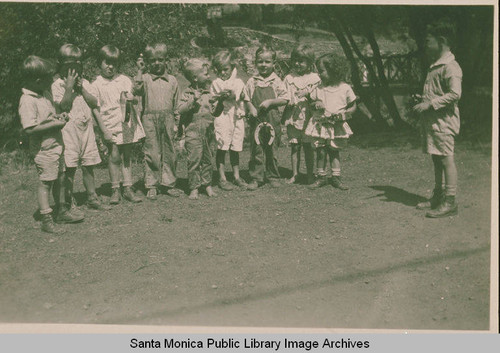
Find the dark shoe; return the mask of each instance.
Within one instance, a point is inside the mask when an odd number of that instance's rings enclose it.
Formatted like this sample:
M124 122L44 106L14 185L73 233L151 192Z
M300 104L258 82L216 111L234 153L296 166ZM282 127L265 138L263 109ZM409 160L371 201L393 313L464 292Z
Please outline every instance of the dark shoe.
M273 188L278 188L282 186L282 183L278 180L280 179L271 179L269 182L270 186Z
M120 189L118 188L113 188L112 191L112 195L110 199L110 204L112 205L116 205L120 203L121 198Z
M99 197L96 195L92 195L94 196L89 196L86 204L89 209L98 210L102 211L104 210L108 210L111 208L108 206L104 206L101 201Z
M123 193L123 198L128 201L134 203L139 203L143 201L143 200L134 193L130 187L125 187L125 189Z
M313 190L317 189L324 186L328 185L328 178L325 176L320 176L314 183L308 186L308 189Z
M57 229L54 223L53 218L51 214L43 214L45 215L41 215L41 222L42 220L41 230L48 233L59 233L59 229Z
M56 223L67 224L76 223L80 222L84 220L84 214L79 211L75 209L71 209L63 208L58 212L56 219L55 220Z
M439 206L443 201L444 195L443 191L439 189L439 190L435 189L432 196L429 200L422 202L418 203L416 207L417 209L422 210L429 209L434 210L438 208Z
M349 187L343 183L340 176L332 176L332 180L331 182L333 187L337 188L341 190L349 190Z
M248 183L247 190L254 191L258 189L259 185L257 181L255 180L253 180L249 185Z
M234 182L235 185L242 189L247 189L248 187L248 185L243 179L239 178L240 179L235 179Z
M219 181L219 188L225 191L232 191L234 189L232 185L226 180L223 180Z
M148 189L146 197L150 200L156 200L157 198L157 189L155 188L152 188Z
M434 210L432 210L426 213L426 217L431 218L442 218L451 216L459 214L458 213L458 205L455 201L455 197L453 196L446 196L444 202L443 202Z
M168 188L164 191L165 193L165 194L169 195L169 196L177 198L179 197L184 193L180 190L175 188Z

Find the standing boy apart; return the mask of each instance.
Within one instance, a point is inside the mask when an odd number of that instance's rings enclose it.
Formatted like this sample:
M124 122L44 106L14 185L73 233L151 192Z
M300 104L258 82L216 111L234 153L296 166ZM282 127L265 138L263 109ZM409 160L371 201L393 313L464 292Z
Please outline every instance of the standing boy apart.
M454 150L455 136L459 133L460 123L458 103L461 96L462 71L450 49L450 41L454 31L451 26L444 24L439 24L429 27L425 45L426 54L432 63L429 68L423 90L422 102L413 107L415 111L420 114L423 133L424 151L431 155L434 166L435 180L435 186L433 194L429 201L418 204L417 209L431 209L425 215L430 218L438 218L458 214L458 206L455 200L457 189L457 172L454 157ZM443 174L444 176L444 191L443 188Z

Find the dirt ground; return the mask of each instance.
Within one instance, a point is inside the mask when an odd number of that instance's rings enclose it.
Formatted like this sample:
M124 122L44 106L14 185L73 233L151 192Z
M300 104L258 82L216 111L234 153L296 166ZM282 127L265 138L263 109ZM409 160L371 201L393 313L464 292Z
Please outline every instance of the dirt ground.
M23 172L9 171L0 176L0 322L237 326L433 329L486 330L489 324L490 228L491 151L472 149L466 143L457 147L460 214L452 218L429 220L413 206L431 192L433 176L430 159L404 137L378 136L356 136L342 156L344 180L353 188L347 193L328 187L311 192L303 185L284 186L278 190L265 186L254 192L242 191L222 192L213 200L203 196L198 202L161 196L157 201L134 205L124 202L107 212L86 211L86 221L77 225L64 225L65 233L56 236L40 232L38 223L34 220L36 177L34 167ZM106 202L111 192L106 169L98 169L97 181ZM279 159L285 177L290 175L289 149L282 146ZM84 198L79 171L76 188L79 202ZM180 177L186 178L185 161L180 162ZM246 175L248 155L245 151L241 162ZM135 179L142 177L141 165L136 165Z

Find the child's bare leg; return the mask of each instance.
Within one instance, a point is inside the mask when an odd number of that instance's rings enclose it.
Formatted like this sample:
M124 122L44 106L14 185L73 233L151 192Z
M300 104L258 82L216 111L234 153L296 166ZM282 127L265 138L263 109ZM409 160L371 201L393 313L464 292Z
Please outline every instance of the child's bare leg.
M108 169L110 177L111 185L112 188L119 188L120 184L121 174L120 167L121 169L121 158L119 150L117 144L112 144L110 147L110 154L108 160Z
M37 190L38 205L39 205L40 214L44 215L45 214L50 214L52 211L51 207L50 209L49 195L51 188L54 182L52 181L40 181Z
M418 203L416 207L418 209L436 209L441 203L444 195L443 188L443 175L444 171L443 164L443 157L438 155L431 155L434 167L434 171L435 183L434 190L431 198L423 202Z
M309 189L313 190L326 185L328 184L328 179L326 173L327 158L326 149L325 147L318 147L317 149L316 147L317 160L317 164L318 178L313 184L309 185Z
M313 174L314 166L314 151L311 144L309 143L305 143L304 145L303 143L305 159L307 175L307 183L310 184L313 182L314 178Z
M65 181L65 173L62 172L58 174L58 178L52 184L52 193L55 204L58 211L59 212L65 209L66 208L66 204ZM71 198L70 201L71 203Z
M456 196L458 178L457 171L453 155L443 157L442 165L444 170L445 180L445 196Z
M72 167L68 168L67 166L65 173L64 185L65 201L67 204L72 205L73 199L73 192L74 178L76 171L76 167Z
M444 168L443 163L443 158L440 156L436 155L432 155L433 164L434 166L435 182L435 186L434 190L437 191L442 191L443 179Z
M131 187L132 185L132 180L131 157L131 146L129 145L123 145L119 147L119 148L121 160L121 166L123 177L123 186L126 187Z
M119 149L116 144L112 144L109 149L110 153L108 160L108 168L111 182L112 192L110 202L112 204L118 204L121 198L119 190L120 186L120 176L121 158Z
M88 195L96 195L96 189L95 184L94 171L93 166L82 166L82 177L84 186Z
M124 187L123 196L128 201L136 203L143 200L137 196L132 190L132 175L131 156L132 150L131 145L122 145L120 148L120 153L122 162L123 184Z
M300 145L296 144L292 144L291 149L291 160L292 172L292 176L288 181L287 179L287 183L291 184L295 182L298 175L298 171L300 170Z
M222 181L226 181L225 170L225 161L226 151L220 150L218 149L216 152L216 164L219 174L219 180Z
M230 150L229 155L230 153L230 161L233 171L235 181L240 179L239 160L239 152L234 151Z
M341 190L348 190L349 188L348 186L343 183L341 177L340 154L339 150L329 149L329 154L331 166L332 174L332 185L337 188Z
M435 208L430 211L426 213L426 216L432 218L438 218L456 215L458 211L458 207L455 199L457 188L457 179L458 179L456 167L453 154L450 156L439 156L441 161L444 172L445 183L444 198L442 197L440 202Z
M51 214L52 210L50 207L49 198L50 189L54 183L53 181L40 181L37 190L37 195L40 213L42 220L41 230L45 232L52 233L58 233L60 230L55 227L53 217Z

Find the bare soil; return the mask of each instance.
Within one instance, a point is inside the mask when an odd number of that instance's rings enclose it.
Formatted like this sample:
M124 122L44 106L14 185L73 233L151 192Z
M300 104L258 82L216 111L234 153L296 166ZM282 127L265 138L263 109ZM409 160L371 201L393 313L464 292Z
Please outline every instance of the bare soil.
M466 144L457 146L460 213L457 217L431 220L414 206L429 195L433 186L433 174L430 158L420 152L406 136L396 138L389 135L356 136L342 156L344 180L353 188L346 193L327 186L312 192L303 185L284 186L278 189L265 186L256 191L218 192L218 198L190 201L186 196L176 199L165 196L136 205L124 202L106 212L85 210L86 218L82 224L61 226L66 232L56 236L40 232L40 224L35 220L37 179L34 167L20 171L6 171L0 178L0 322L236 326L436 329L487 330L489 323L491 158L489 150L473 150ZM111 192L106 169L100 167L96 174L100 192L106 202ZM278 158L285 178L290 176L289 149L283 145ZM85 200L79 171L75 188L80 204ZM186 168L183 159L180 163L180 187L186 187ZM249 154L244 151L241 166L246 171ZM142 165L135 165L135 179L142 177ZM138 193L143 187L137 182Z

